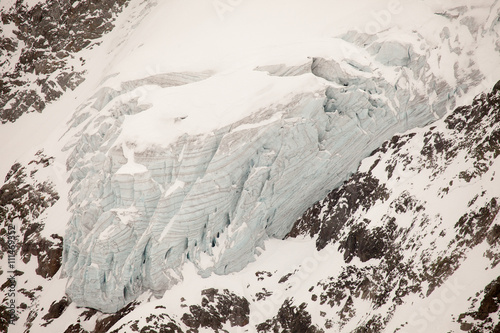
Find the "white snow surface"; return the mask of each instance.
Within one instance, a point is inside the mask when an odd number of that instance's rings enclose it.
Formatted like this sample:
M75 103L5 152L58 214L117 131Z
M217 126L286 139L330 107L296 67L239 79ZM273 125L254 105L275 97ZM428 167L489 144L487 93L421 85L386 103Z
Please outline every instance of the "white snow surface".
M430 123L481 90L489 89L500 76L496 15L500 7L496 1L423 1L266 1L262 0L234 2L226 12L216 8L213 1L178 0L151 2L132 0L116 22L116 29L103 37L100 45L75 56L86 58L87 81L46 108L43 114L31 114L0 127L0 174L5 174L15 161L28 161L39 148L55 158L56 186L68 198L71 216L67 227L68 214L62 200L47 213L59 217L46 231L65 233L64 270L50 285L61 295L60 283L68 282L67 291L75 302L59 321L70 323L77 306L90 306L105 311L115 311L134 298L150 293L159 298L143 309L159 304L170 306L173 314L182 310L175 301L182 296L193 302L205 286L227 288L246 296L247 277L257 270L275 271L274 280L316 254L313 240L280 241L298 216L357 168L359 162L390 135ZM273 68L305 66L315 59L326 59L322 78L310 71L292 76L273 76ZM463 4L477 24L477 31L437 13L451 12ZM336 269L335 264L321 265L310 281L317 281ZM264 305L260 318L251 318L251 325L261 322L273 313ZM334 93L328 113L323 106L329 87ZM338 252L328 254L328 263L343 261ZM482 76L476 81L466 81L475 68ZM269 300L273 311L282 302ZM105 270L108 274L104 288L101 283ZM344 36L353 29L362 33ZM39 332L54 330L50 325ZM255 70L266 65L267 71Z
M439 62L440 54L450 55L458 62L469 61L470 56L457 55L445 43L461 43L464 52L487 48L478 32L463 31L466 27L434 13L443 9L427 4L366 2L360 11L360 5L321 1L308 2L242 3L220 17L211 5L188 1L161 2L142 12L141 2L132 2L117 21L117 27L94 53L105 52L93 94L78 107L65 136L71 185L70 203L73 216L65 236L64 273L73 277L66 290L76 303L113 312L146 290L152 290L157 297L182 279L181 266L192 261L202 276L238 271L255 259L257 247L268 238L283 238L295 219L310 205L339 183L356 168L358 162L392 134L426 124L440 117L456 105L456 100L492 77L497 68L478 75L477 81L465 82L478 67L469 66L458 73L453 63ZM125 227L108 228L118 222L110 210L126 208L134 205L139 211L134 222ZM99 234L106 229L112 244L100 245ZM93 276L102 276L108 270L105 291ZM309 24L297 24L296 17L311 20ZM98 263L97 268L85 260L89 256ZM485 3L480 14L485 15L490 8ZM207 267L206 254L213 259ZM435 35L446 28L451 32Z

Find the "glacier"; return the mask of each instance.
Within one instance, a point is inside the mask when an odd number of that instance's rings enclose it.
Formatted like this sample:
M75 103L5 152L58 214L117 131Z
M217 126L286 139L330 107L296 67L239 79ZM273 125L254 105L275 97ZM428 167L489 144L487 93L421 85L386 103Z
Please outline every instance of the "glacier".
M20 225L19 259L16 263L17 324L6 324L7 310L0 303L0 330L88 332L155 330L300 331L317 330L350 332L354 330L397 331L430 325L449 331L472 328L490 332L499 313L481 311L500 281L494 271L499 259L498 194L494 160L498 153L498 92L500 72L500 1L411 0L346 2L335 0L170 1L132 0L92 3L19 0L2 14L5 77L4 102L0 170L7 174L0 192L5 209L3 222ZM468 286L455 299L441 298L452 283ZM432 320L418 320L431 304ZM225 2L230 10L220 13L212 6ZM42 113L32 112L39 101L46 101ZM6 287L11 272L0 271ZM11 97L25 104L17 106L8 101ZM10 301L4 289L4 306ZM65 44L68 52L56 52Z
M230 75L206 72L164 73L117 85L104 82L97 92L75 114L71 123L73 139L64 148L70 152L67 165L71 175L70 203L73 214L64 240L63 259L63 276L68 276L67 294L78 304L108 312L116 311L148 289L158 297L182 279L182 267L187 262L193 263L201 276L232 273L241 270L258 255L266 239L283 238L301 213L357 169L359 161L393 134L433 122L455 106L454 88L435 74L428 64L429 49L417 51L412 45L394 41L372 40L368 47L357 46L355 42L370 37L362 33L352 32L330 41L332 49L351 48L356 57L315 57L293 66L282 63L257 66L245 73L256 88L232 80ZM264 96L259 103L243 96L236 99L237 103L253 105L256 109L236 120L230 119L220 127L218 122L190 131L181 126L193 117L182 106L182 101L170 101L176 111L166 120L158 116L158 104L168 109L169 99L162 104L157 100L173 89L186 100L199 94L211 80L226 80L240 91L250 90L251 95ZM207 97L199 104L201 112L206 112L216 104Z

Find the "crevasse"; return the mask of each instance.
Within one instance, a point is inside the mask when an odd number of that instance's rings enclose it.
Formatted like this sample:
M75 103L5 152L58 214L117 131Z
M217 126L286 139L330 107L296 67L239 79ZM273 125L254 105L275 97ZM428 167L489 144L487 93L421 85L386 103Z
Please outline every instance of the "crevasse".
M410 43L371 41L364 65L350 58L340 59L312 58L308 62L294 67L281 64L260 66L254 70L270 76L275 84L305 76L317 83L316 88L297 91L254 111L237 121L205 133L179 135L172 143L140 147L135 140L123 140L123 124L126 117L148 112L150 106L132 93L137 87L154 85L168 90L170 86L191 85L216 73L166 73L154 79L148 78L123 84L119 90L104 86L76 112L73 122L73 139L65 148L71 151L68 161L72 185L70 198L73 215L64 241L63 273L70 277L66 292L76 304L111 312L116 311L148 289L158 296L182 279L182 266L189 262L195 265L200 275L225 274L240 270L253 260L267 238L283 238L297 217L355 170L360 160L393 134L432 122L454 106L453 88L434 74L427 64L428 50L416 52ZM356 44L364 35L351 33L345 36L345 41ZM185 118L179 117L173 123L183 122Z

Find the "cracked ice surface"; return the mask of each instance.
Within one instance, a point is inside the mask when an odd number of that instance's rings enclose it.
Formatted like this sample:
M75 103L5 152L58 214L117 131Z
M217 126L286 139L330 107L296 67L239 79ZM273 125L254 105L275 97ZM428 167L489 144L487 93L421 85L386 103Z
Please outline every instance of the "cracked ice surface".
M474 49L473 43L467 51L461 43L465 37L463 29L446 29L440 34L430 33L435 40L412 33L381 33L373 35L350 31L337 38L325 38L270 50L266 59L250 55L226 71L161 73L128 80L112 77L102 83L92 97L76 111L67 135L69 156L67 164L72 185L70 196L72 216L64 241L63 273L70 277L66 292L76 304L112 313L148 289L158 296L182 279L182 265L191 261L201 275L226 274L240 270L256 257L267 238L283 238L299 215L347 177L371 151L395 133L430 123L455 106L455 96L480 83L483 78L478 66L458 57ZM454 53L454 47L461 47L462 53Z
M71 279L66 291L77 303L107 311L115 311L145 290L151 290L158 296L182 279L181 268L186 261L194 262L202 276L225 274L240 270L255 257L266 239L283 237L300 214L353 171L361 159L394 133L429 123L443 114L454 102L449 96L451 87L424 68L414 67L426 62L413 62L402 68L394 83L374 66L375 60L368 55L363 64L323 58L314 58L296 68L287 69L285 65L268 65L246 73L247 84L241 84L241 77L216 74L212 77L190 74L191 81L177 87L154 85L147 96L138 96L130 92L132 84L122 85L121 90L104 87L74 116L75 140L66 147L72 150L68 163L73 184L71 195L73 214L65 240L64 255L64 271ZM410 89L396 86L408 73L421 73ZM426 90L435 88L438 93L434 101L427 100ZM227 87L229 95L211 90L208 86ZM388 66L401 66L401 59L397 57L393 65L388 58ZM221 121L220 117L231 108L236 111ZM415 58L426 56L414 54Z

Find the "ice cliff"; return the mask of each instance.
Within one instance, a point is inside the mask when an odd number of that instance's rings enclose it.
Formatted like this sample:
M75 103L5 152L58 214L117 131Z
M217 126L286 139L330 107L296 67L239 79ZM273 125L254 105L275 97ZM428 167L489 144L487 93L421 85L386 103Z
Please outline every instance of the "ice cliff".
M273 0L192 2L183 0L69 1L20 0L1 4L0 59L4 76L0 83L0 169L8 173L0 192L0 226L20 225L16 279L17 325L10 324L8 288L11 272L1 271L0 330L87 332L202 329L260 331L358 331L399 331L403 328L434 324L417 317L444 294L451 277L465 280L468 291L445 303L454 303L454 308L433 311L444 326L460 323L462 330L481 328L490 332L498 315L494 305L498 284L494 268L499 263L498 192L494 181L498 148L498 83L491 94L482 94L467 107L476 92L489 91L500 76L500 0L480 0L471 5L468 0L377 1Z
M79 304L109 312L117 310L147 289L159 296L182 279L181 268L187 261L194 263L201 275L226 274L240 270L255 258L267 238L284 238L299 215L357 168L359 161L395 133L432 122L454 106L454 89L434 73L428 63L429 49L417 50L412 44L374 39L363 49L356 42L374 37L352 32L330 42L333 48L355 50L356 57L315 57L295 66L265 64L245 74L257 83L250 93L266 100L248 115L217 128L188 131L182 127L191 115L179 113L168 119L155 118L158 100L149 103L139 90L147 88L148 95L166 94L175 88L187 101L216 80L227 80L244 92L246 83L211 73L163 73L111 87L104 83L95 95L73 117L74 140L67 147L71 152L68 162L72 185L70 198L73 215L64 243L64 271L70 278L66 293ZM208 100L201 108L210 109L215 104ZM241 104L255 105L254 100L247 98ZM163 108L170 107L167 97ZM163 121L171 127L158 126Z

